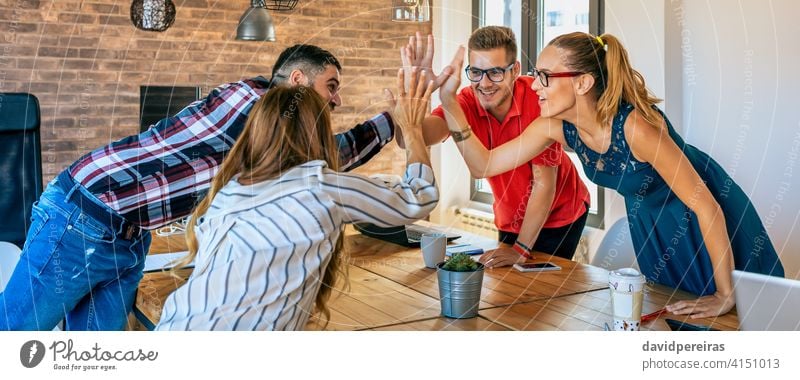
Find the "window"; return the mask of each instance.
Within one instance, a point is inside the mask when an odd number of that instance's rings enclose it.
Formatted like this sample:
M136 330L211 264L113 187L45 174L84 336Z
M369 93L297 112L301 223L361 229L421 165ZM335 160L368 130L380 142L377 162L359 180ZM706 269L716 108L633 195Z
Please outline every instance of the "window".
M523 0L493 0L487 1L483 0L478 2L478 6L473 9L478 9L479 15L473 24L473 29L488 25L502 25L510 27L513 30L517 40L518 47L522 47L522 17L523 13L519 11L522 7ZM486 179L474 179L470 195L473 201L490 204L494 202L491 187ZM524 62L522 58L523 49L519 48L517 59Z
M539 0L541 6L543 10L547 15L547 23L543 26L538 26L538 34L542 36L534 51L538 54L545 45L556 36L576 31L590 32L596 34L590 27L589 22L590 0ZM557 22L551 23L551 14L557 14ZM582 23L582 18L578 15L585 16L586 21ZM564 21L572 19L572 23Z
M539 0L539 7L548 14L554 12L573 16L564 18L568 20L574 20L573 24L565 23L557 25L551 25L539 26L535 34L542 37L537 38L533 56L537 56L547 43L559 35L576 31L588 32L596 35L601 34L600 15L601 4L596 0ZM604 228L604 190L590 181L583 171L582 166L576 154L565 146L568 154L577 168L580 175L589 190L591 198L589 214L587 225L598 228ZM595 15L594 21L590 16Z
M602 18L603 0L473 0L473 28L489 25L506 25L514 30L520 50L517 55L523 66L523 72L529 71L533 68L536 57L546 44L556 36L575 31L583 31L597 35L602 33ZM566 146L565 148L590 192L591 201L587 225L596 228L604 228L604 190L587 179L576 155ZM491 189L485 179L474 179L470 198L475 202L492 203ZM541 19L538 15L545 15Z
M473 18L473 29L488 25L502 25L510 27L513 30L517 40L517 45L521 47L523 31L522 30L522 15L525 14L521 12L523 0L483 0L477 1L473 3L473 9L477 9L478 15ZM518 54L518 60L522 60L523 49L519 49Z
M575 25L587 25L588 27L589 21L589 14L587 13L580 13L575 15Z
M489 204L493 204L493 195L492 190L487 179L473 179L473 187L471 193L471 199L476 202L484 203Z
M558 11L549 11L551 12L547 12L547 27L561 26L563 22L562 21L562 16L563 16L562 12Z

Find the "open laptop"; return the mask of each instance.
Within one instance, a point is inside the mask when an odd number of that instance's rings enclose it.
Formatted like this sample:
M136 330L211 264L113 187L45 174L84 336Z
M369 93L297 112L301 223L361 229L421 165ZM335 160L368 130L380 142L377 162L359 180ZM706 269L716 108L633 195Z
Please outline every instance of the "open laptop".
M735 270L733 276L736 304L740 327L741 331L795 331L800 330L800 281Z
M435 228L416 225L408 225L388 227L380 227L370 223L357 223L353 225L359 232L367 236L378 239L409 247L419 247L422 235L426 233L445 233L448 242L462 237L456 234Z

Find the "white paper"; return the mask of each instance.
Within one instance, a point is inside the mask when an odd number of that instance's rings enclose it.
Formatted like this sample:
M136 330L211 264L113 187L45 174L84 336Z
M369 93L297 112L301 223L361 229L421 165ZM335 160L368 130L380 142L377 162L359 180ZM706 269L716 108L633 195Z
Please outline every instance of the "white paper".
M145 272L161 271L163 269L169 269L175 266L173 262L182 258L189 254L188 250L180 252L146 255L144 271ZM185 267L190 268L194 268L194 260Z

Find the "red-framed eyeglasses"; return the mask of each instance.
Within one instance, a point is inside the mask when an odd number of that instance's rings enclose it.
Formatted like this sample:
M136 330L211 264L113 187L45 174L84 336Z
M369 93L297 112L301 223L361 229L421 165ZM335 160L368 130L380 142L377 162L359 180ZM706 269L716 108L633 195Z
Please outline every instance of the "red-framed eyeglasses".
M559 72L553 73L541 71L534 68L532 71L532 75L537 78L538 78L543 87L549 87L549 78L570 77L575 77L586 73L581 72Z

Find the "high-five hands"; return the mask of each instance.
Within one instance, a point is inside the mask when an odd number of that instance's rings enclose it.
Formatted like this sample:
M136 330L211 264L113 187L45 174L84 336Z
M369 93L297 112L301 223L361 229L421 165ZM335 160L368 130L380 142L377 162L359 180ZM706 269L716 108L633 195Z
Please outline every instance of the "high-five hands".
M460 73L463 67L465 50L464 46L459 46L449 66L448 65L453 75L448 75L441 84L439 90L439 95L443 105L455 105L457 92L461 84L461 77Z
M417 32L415 36L410 36L408 44L400 49L403 68L406 70L406 88L409 88L410 70L414 67L418 67L424 70L425 81L432 81L434 85L433 90L435 90L444 83L453 72L450 66L445 67L439 75L435 74L433 70L432 65L434 54L434 40L432 35L427 35L427 43L424 43L421 33Z
M412 68L410 74L408 82L409 86L408 92L405 88L406 78L405 69L398 70L397 79L397 89L398 95L394 112L395 122L401 129L408 144L411 139L422 139L421 125L428 112L431 94L434 88L434 82L426 80L426 72L417 68Z

